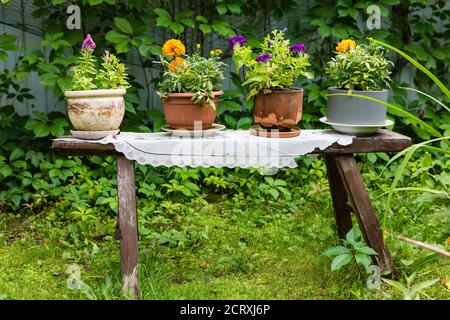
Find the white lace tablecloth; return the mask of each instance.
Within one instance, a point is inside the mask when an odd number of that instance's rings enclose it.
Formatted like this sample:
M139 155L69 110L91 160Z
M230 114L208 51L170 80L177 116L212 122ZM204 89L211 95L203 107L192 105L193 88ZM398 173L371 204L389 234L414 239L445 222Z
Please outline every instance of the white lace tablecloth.
M109 136L100 140L91 141L98 143L106 144L110 143L114 145L116 150L124 154L126 158L136 161L141 164L156 166L201 167L210 167L277 168L288 167L293 168L297 166L295 161L296 157L310 153L317 148L321 150L325 149L334 143L337 143L344 146L352 143L354 137L337 133L331 130L302 130L300 136L292 138L268 138L251 135L250 131L240 130L228 130L219 132L207 137L196 137L172 135L171 133L133 133L123 132L116 136Z

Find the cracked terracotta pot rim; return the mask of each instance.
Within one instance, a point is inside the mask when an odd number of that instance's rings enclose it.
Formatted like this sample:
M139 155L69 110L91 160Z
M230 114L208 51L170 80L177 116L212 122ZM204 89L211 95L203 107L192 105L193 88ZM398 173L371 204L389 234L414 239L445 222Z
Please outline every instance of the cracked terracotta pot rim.
M94 97L121 97L125 95L126 93L126 89L101 89L97 90L85 90L69 91L65 91L64 93L65 97L70 98Z

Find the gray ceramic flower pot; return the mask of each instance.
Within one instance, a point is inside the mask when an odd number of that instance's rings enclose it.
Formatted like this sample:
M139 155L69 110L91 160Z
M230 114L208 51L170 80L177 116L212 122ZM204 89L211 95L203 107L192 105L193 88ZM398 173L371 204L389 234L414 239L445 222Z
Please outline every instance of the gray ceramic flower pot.
M361 98L346 96L328 96L328 104L327 121L336 123L358 125L376 125L385 123L387 110L386 106L382 104ZM388 99L388 90L372 91L360 91L354 90L353 93L370 97L386 102ZM348 93L348 90L343 90L332 87L327 89L329 94L344 94Z

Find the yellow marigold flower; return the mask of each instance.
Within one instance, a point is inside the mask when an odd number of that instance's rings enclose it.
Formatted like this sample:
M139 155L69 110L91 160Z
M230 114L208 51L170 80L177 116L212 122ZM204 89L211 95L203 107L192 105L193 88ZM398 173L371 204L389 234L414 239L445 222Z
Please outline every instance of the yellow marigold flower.
M200 49L201 48L201 44L199 43L197 43L196 46L197 49Z
M449 280L442 278L444 279L440 279L440 283L442 286L448 290L450 290L450 281L447 281Z
M163 45L162 50L163 54L168 57L176 56L184 54L186 52L184 44L179 40L174 39L170 39L172 40L169 40Z
M220 49L216 49L215 52L217 55L220 55L224 52Z
M210 52L210 55L214 55L215 53L214 49L213 51L212 49Z
M337 48L336 46L336 51L341 53L349 51L351 49L356 47L356 42L353 40L349 39L345 39L338 43Z
M186 66L186 64L185 59L178 57L177 57L170 63L169 68L169 69L171 72L175 72L177 68L182 68Z

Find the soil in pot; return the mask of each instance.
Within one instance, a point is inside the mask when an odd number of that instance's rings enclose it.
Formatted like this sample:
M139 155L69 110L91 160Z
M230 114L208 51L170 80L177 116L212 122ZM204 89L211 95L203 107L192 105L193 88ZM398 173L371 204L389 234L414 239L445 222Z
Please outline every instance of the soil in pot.
M177 129L181 129L192 130L201 128L203 130L210 129L216 117L216 112L209 104L196 104L192 102L193 93L170 93L167 98L163 99L164 112L165 114L167 124L172 128ZM215 95L214 102L216 106L217 106L224 91L215 91L214 94Z
M293 127L301 120L303 101L303 89L298 89L296 88L291 90L275 90L268 94L259 93L255 98L255 106L253 114L255 122L266 129L277 129L281 131L288 131Z

